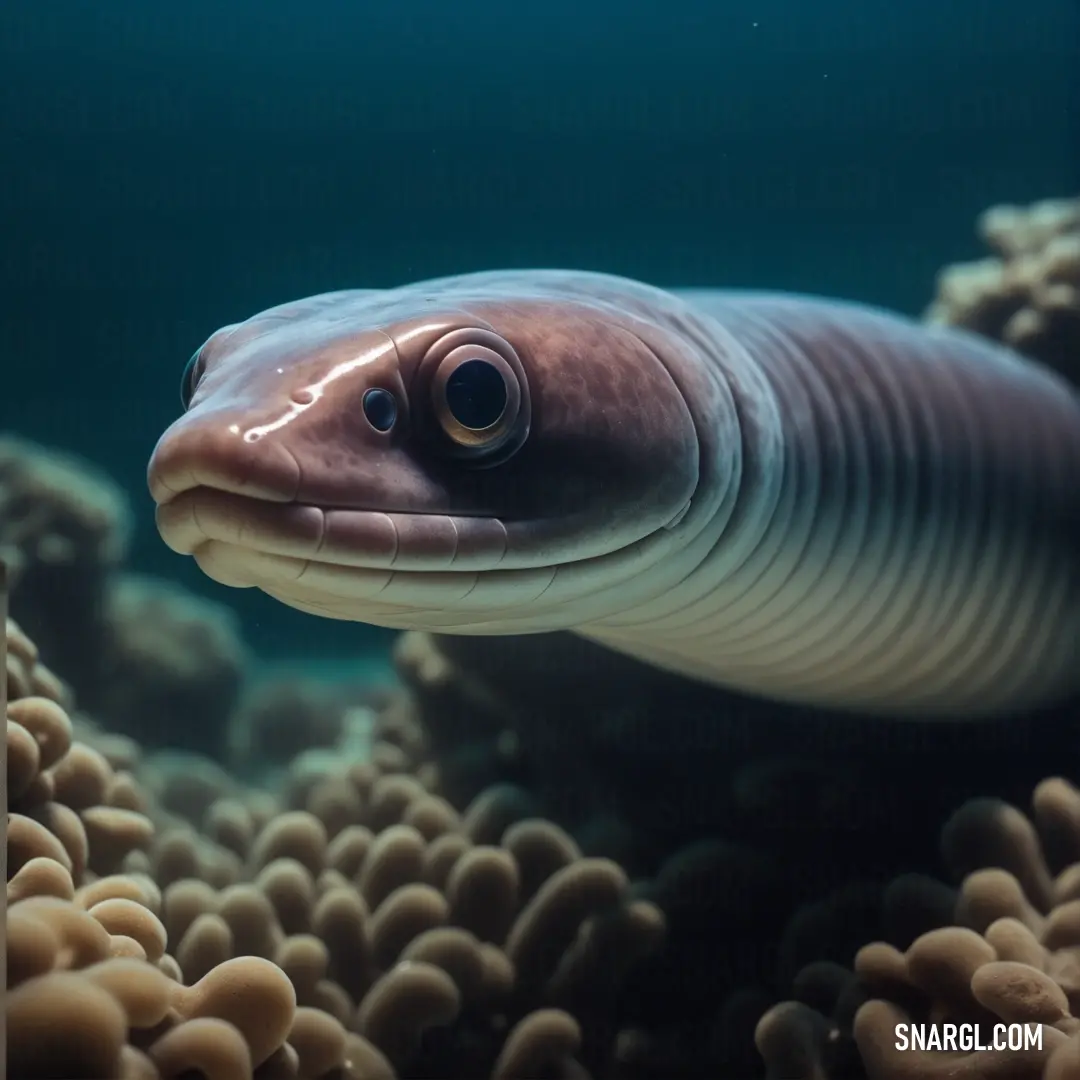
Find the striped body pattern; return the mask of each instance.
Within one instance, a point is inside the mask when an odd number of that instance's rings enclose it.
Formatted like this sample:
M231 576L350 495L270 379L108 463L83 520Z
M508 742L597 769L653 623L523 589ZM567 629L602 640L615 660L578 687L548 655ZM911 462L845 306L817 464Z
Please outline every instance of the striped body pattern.
M1026 707L1075 688L1080 650L1080 405L1070 389L1044 371L973 335L928 329L861 306L786 296L690 292L687 298L727 332L710 354L723 383L770 396L769 426L759 420L742 425L743 444L756 464L739 492L746 516L702 535L692 571L663 597L596 627L597 639L691 673L720 673L725 683L768 696L870 711L976 716Z

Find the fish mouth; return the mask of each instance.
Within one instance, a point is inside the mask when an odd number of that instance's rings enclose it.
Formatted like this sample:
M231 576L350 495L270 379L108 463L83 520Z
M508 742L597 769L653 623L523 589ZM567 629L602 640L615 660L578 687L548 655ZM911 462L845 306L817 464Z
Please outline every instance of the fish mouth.
M277 559L369 570L470 571L495 569L502 565L510 548L506 527L497 515L463 516L438 508L420 511L354 506L326 506L302 501L303 473L294 455L281 444L265 444L257 451L234 438L223 439L219 432L199 433L205 454L192 461L190 440L163 440L151 461L147 481L156 504L157 529L171 550L198 558L210 546L234 548L230 562L241 566L244 556L253 570L256 560ZM216 453L218 440L231 452Z
M206 576L227 587L256 588L286 604L315 615L399 629L424 629L455 633L508 633L553 630L576 624L575 606L598 593L610 594L604 608L621 606L620 582L632 582L665 555L669 538L652 536L598 557L574 557L573 544L515 543L507 525L498 517L460 517L443 513L401 513L271 501L206 487L192 487L158 504L157 528L169 548L192 557ZM589 603L589 615L603 613ZM515 530L528 523L512 522Z
M664 556L671 543L669 533L627 537L612 530L590 537L587 520L517 520L491 515L465 516L439 509L410 511L308 504L297 498L299 474L288 468L292 454L274 459L273 468L231 466L228 475L159 460L150 463L150 488L157 504L156 523L163 540L174 552L191 556L205 575L225 586L258 589L282 602L317 615L401 629L443 629L449 632L492 632L481 628L498 626L503 633L565 628L574 601L633 579Z
M270 502L215 489L191 488L158 505L157 526L168 547L191 556L208 577L230 587L257 588L286 604L319 616L366 622L394 629L464 629L526 605L561 606L560 565L537 556L510 559L507 531L499 518L465 518L439 513L404 513L318 507L299 503Z
M442 512L405 512L319 506L293 501L273 501L213 488L192 487L158 504L156 515L158 529L168 547L181 554L196 555L206 544L224 544L253 554L373 570L450 571L462 572L497 569L506 562L509 546L506 527L499 517L464 517Z

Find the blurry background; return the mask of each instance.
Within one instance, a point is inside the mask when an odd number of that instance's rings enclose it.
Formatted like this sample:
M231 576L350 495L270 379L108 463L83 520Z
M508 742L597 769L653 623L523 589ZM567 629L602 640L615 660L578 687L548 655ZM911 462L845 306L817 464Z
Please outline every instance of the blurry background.
M142 475L154 441L178 410L178 381L187 357L216 327L290 298L334 288L390 285L434 275L504 265L563 265L614 271L664 284L770 286L854 297L917 313L928 303L940 265L979 254L971 223L990 204L1068 194L1080 181L1079 9L1071 0L909 0L786 0L587 3L403 0L399 2L243 3L45 0L4 5L0 17L0 226L2 263L0 428L87 455L131 489L140 513L132 563L228 601L243 615L246 636L263 655L296 651L299 637L312 653L345 655L375 632L302 617L248 591L226 596L157 539Z

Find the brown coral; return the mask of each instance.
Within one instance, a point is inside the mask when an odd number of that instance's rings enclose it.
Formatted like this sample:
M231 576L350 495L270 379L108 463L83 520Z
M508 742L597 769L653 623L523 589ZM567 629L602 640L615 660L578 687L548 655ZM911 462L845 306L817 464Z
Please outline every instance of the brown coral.
M125 572L112 577L104 592L102 606L102 633L99 663L102 677L94 697L81 699L85 707L107 719L110 729L136 737L143 746L161 745L219 755L223 749L228 719L240 695L247 658L234 613L225 606L197 596L170 582Z
M757 1042L771 1075L822 1077L838 1075L838 1053L846 1038L852 1036L870 1080L932 1080L949 1077L1073 1080L1080 1076L1080 837L1080 791L1062 778L1043 781L1034 792L1031 817L998 800L977 799L960 808L943 829L942 846L947 864L963 879L954 909L957 925L921 933L904 951L879 941L859 950L851 977L840 979L831 1016L800 1002L788 1002L772 1008L758 1024ZM897 1024L979 1024L985 1045L997 1023L1042 1027L1041 1045L1009 1050L957 1046L950 1050L912 1048L904 1053L897 1045Z
M930 322L961 326L1003 342L1050 365L1075 381L1080 381L1080 198L1043 200L1028 207L999 206L986 211L978 220L979 237L995 252L991 257L947 267L939 276L937 296L926 316Z
M550 821L514 820L501 792L488 793L460 812L388 756L389 771L354 764L319 771L305 787L304 809L274 809L236 784L196 807L206 832L162 809L158 794L83 740L61 702L31 692L8 705L9 782L14 796L8 845L8 1019L16 1076L182 1077L335 1080L426 1076L436 1055L444 1072L482 1076L585 1075L614 1061L614 986L632 961L658 947L665 923L655 904L631 896L625 872L608 860L584 858L571 838ZM36 659L32 646L11 628L27 691Z
M0 561L7 565L11 615L19 621L49 662L80 690L92 692L101 683L94 660L94 643L100 639L102 603L108 577L126 553L131 523L128 499L113 480L85 461L19 438L0 437Z
M41 661L37 647L23 631L17 622L9 616L6 620L5 682L8 703L37 694L58 703L67 703L70 696L63 682Z
M193 739L201 749L215 750L238 692L245 659L230 610L198 598L174 584L120 572L131 529L130 501L114 481L87 461L21 439L0 437L0 561L7 567L11 615L20 622L36 646L15 648L7 666L12 698L34 693L63 700L63 689L43 671L35 671L37 652L75 688L81 705L108 721L111 730L130 731L149 743L167 730L174 746Z

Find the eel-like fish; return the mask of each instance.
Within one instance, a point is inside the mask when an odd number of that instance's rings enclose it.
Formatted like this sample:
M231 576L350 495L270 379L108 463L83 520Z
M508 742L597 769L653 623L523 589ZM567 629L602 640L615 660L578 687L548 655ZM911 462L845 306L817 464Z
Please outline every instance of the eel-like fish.
M660 289L615 276L578 271L516 270L461 275L389 289L329 293L278 306L215 332L189 361L182 390L185 412L161 437L148 468L162 538L220 583L261 590L303 612L389 627L487 636L568 629L654 665L762 697L884 715L974 717L1031 710L1074 693L1080 681L1080 394L1054 373L964 331L933 327L855 303L779 293Z

